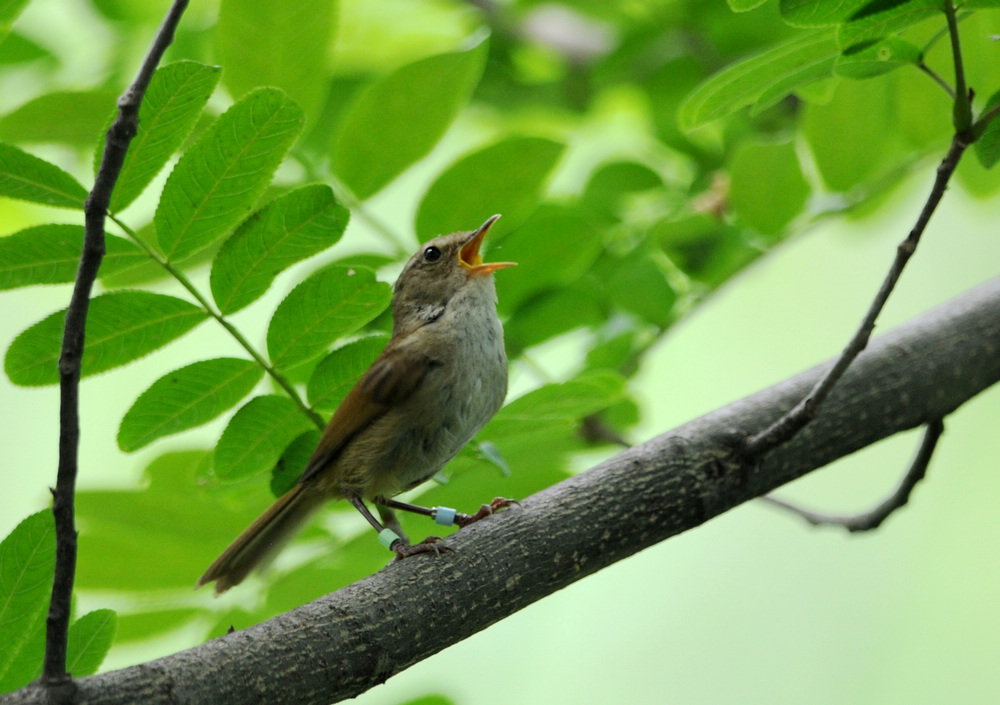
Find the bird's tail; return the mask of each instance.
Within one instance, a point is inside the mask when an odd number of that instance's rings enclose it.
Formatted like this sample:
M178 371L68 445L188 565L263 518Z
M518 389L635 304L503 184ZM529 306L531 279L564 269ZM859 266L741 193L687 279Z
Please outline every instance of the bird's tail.
M196 589L215 580L215 593L219 595L240 582L255 568L287 542L326 499L323 494L298 483L278 499L231 543L198 580Z

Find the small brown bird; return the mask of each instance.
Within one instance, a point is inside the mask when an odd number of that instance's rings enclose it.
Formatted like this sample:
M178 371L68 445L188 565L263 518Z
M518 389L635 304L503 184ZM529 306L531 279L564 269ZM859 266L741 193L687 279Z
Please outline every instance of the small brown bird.
M392 497L429 479L451 460L501 406L506 395L508 371L501 324L497 316L494 271L515 265L509 262L483 263L479 249L497 214L473 231L441 236L426 243L409 260L395 284L393 300L393 332L384 351L349 392L329 422L298 483L260 516L225 550L198 581L197 588L214 580L216 595L241 582L252 570L287 541L321 505L332 499L348 499L378 532L380 541L400 558L437 548L437 536L412 546L403 537L391 509L401 509L433 517L438 524L464 526L512 503L500 497L470 516L448 508L427 508L396 501ZM365 499L381 506L386 527L367 509Z

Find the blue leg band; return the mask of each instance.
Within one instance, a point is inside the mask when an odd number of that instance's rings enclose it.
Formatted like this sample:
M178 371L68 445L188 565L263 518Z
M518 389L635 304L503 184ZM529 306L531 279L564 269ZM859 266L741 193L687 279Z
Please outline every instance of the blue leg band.
M386 528L381 531L378 535L378 542L387 549L392 549L392 546L395 541L400 540L401 537L390 529Z
M434 510L434 522L443 526L451 526L454 522L457 513L456 509L445 507L436 507Z

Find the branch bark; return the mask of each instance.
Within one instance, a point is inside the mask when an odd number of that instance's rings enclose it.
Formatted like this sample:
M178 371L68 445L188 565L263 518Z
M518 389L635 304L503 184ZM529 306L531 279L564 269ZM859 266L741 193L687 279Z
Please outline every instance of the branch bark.
M655 543L695 527L713 517L885 437L944 417L976 394L1000 380L1000 281L999 277L881 337L863 351L831 395L816 419L791 441L753 465L739 459L743 438L766 427L799 401L833 363L828 362L625 451L599 465L522 501L520 506L460 531L448 540L456 552L405 561L286 614L182 652L144 664L77 680L77 703L327 703L353 697L419 661L479 631L547 595ZM0 699L0 705L45 702L45 690L35 684Z
M65 320L62 348L58 364L60 375L60 407L59 460L52 507L57 539L55 570L47 622L42 681L50 688L52 698L59 702L71 702L73 695L72 675L67 672L68 631L77 554L77 538L74 506L80 436L79 419L79 385L85 340L86 323L92 289L105 253L105 219L114 187L120 174L129 145L137 132L139 107L155 70L170 43L188 0L175 0L155 39L134 82L118 100L119 114L107 132L104 150L93 188L85 202L85 238L76 280Z

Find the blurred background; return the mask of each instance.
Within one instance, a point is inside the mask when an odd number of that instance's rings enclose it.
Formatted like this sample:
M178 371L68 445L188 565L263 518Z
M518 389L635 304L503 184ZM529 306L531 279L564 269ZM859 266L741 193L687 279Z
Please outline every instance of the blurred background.
M340 0L331 26L326 79L332 96L426 56L459 49L493 29L485 72L470 104L427 156L364 200L338 249L366 253L387 229L412 248L429 185L460 156L497 134L543 134L568 146L544 190L548 204L599 195L594 174L609 162L640 166L661 181L650 189L635 189L635 179L605 174L605 187L639 194L598 222L603 244L627 269L630 256L671 258L664 274L678 302L664 319L620 300L636 353L619 365L637 414L618 409L605 419L638 443L836 355L853 331L930 190L934 166L947 147L949 110L920 92L932 82L898 71L865 83L832 78L751 117L745 110L684 137L676 128L677 106L694 86L727 64L794 34L772 2L744 15L709 2L551 3L473 3ZM951 416L927 477L906 507L870 535L814 528L761 503L750 503L551 596L360 696L362 703L451 702L462 704L630 701L637 703L887 703L990 702L998 690L1000 565L996 559L1000 394L993 388ZM121 0L34 0L14 25L15 42L41 54L0 64L0 110L10 117L44 91L60 89L115 96L128 81L168 3ZM875 331L889 329L999 273L997 174L983 170L969 153ZM194 359L239 352L222 331L208 326L122 369L83 381L80 489L93 492L144 487L144 469L167 450L211 449L227 418L127 455L114 442L121 417L153 379ZM104 669L130 665L198 643L233 614L266 614L267 575L243 594L218 599L179 591L198 575L176 576L176 583L119 591L85 581L102 567L90 566L78 593L78 612L104 607L157 614L160 622L124 620ZM56 466L58 389L17 387L1 377L0 426L3 448L0 536L46 505ZM866 510L892 488L916 449L918 433L897 436L781 489L781 496L827 512ZM511 364L511 398L575 374L586 354L611 335L599 325L586 321L532 341L533 332L509 323L529 354ZM5 349L21 331L68 303L68 285L0 293L0 345ZM22 120L0 120L0 136L61 165L86 183L93 150L81 138L32 135ZM215 36L218 4L192 5L172 56L225 64L229 50ZM793 189L785 177L757 195L785 214L771 223L736 195L777 172L771 148L790 150L809 189L794 209L780 203ZM970 73L982 77L984 96L1000 84L995 74L997 43L977 46L997 21L996 12L969 21ZM40 222L79 222L79 214L1 200L0 235ZM238 321L251 340L262 340L270 311L296 282L287 276ZM579 471L614 452L614 448L574 446L566 467ZM717 255L712 266L683 261L680 231ZM125 215L141 226L153 211L164 175ZM508 320L524 320L548 292L522 289ZM87 135L98 135L112 104L95 99ZM827 138L863 165L824 162ZM225 80L209 109L224 110L240 79ZM322 95L304 92L316 115L338 122ZM303 178L301 162L278 173L290 182ZM718 217L710 235L692 222ZM667 230L649 251L645 233ZM210 536L209 554L232 536ZM315 595L335 588L314 579ZM82 517L81 560L89 537ZM519 259L509 240L503 258ZM156 544L141 549L156 562ZM587 286L586 271L570 287Z

